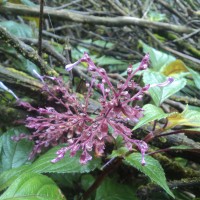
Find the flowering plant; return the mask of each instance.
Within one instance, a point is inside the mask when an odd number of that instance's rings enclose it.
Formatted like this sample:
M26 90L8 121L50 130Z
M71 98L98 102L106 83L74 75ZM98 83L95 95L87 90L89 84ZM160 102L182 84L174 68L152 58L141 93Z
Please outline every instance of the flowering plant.
M134 135L129 127L125 125L129 121L136 123L143 115L143 110L138 106L131 106L131 103L137 101L142 100L144 92L145 92L152 86L148 85L141 87L131 78L139 71L147 69L149 62L149 54L145 55L137 69L134 72L131 65L127 68L127 78L124 83L119 82L116 89L109 79L105 69L97 67L86 52L81 59L74 63L66 66L66 70L68 71L82 62L86 62L88 66L88 71L91 75L91 83L86 83L87 91L84 104L80 102L74 93L70 93L68 88L61 78L57 78L46 76L41 76L36 72L33 73L41 80L44 85L43 89L48 95L48 100L53 101L60 106L41 108L36 108L25 102L20 102L20 105L31 111L37 112L39 116L31 117L27 117L26 122L27 127L34 130L31 136L27 136L23 134L12 139L18 140L25 137L35 141L35 146L30 156L30 160L36 153L41 153L42 148L56 145L59 143L66 143L66 146L57 151L57 157L51 161L54 163L62 159L67 151L70 151L70 155L74 156L78 150L82 151L80 158L80 163L84 164L91 160L92 156L91 152L94 151L97 157L103 155L106 142L111 142L121 135L125 145L130 151L134 146L141 152L142 156L141 164L145 166L145 161L144 157L145 153L148 149L146 142L142 140L134 139ZM99 101L101 105L100 110L95 117L91 117L88 111L90 97L92 96L94 87L100 91L101 97ZM52 79L56 84L52 87L48 86L45 79ZM157 86L164 86L174 80L170 79L163 83ZM112 133L109 133L109 129L113 129Z

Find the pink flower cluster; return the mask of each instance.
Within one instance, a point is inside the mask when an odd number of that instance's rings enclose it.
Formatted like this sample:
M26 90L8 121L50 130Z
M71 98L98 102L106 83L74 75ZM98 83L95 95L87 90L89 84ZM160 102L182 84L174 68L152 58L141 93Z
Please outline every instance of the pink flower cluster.
M126 124L131 121L136 123L143 115L143 110L138 106L132 106L132 102L142 100L144 92L148 90L150 86L150 84L139 88L132 78L139 70L144 70L148 67L149 59L149 54L145 55L137 69L133 71L131 64L127 70L127 78L125 82L119 82L116 88L113 84L112 84L105 70L96 66L86 52L81 59L73 64L69 64L64 68L68 71L82 62L86 62L88 66L88 71L91 75L91 82L86 84L88 91L85 97L85 102L81 103L75 94L69 92L69 90L61 78L53 78L45 76L41 76L36 73L37 77L43 82L44 86L43 90L47 93L50 101L56 103L54 107L36 108L25 102L20 102L20 105L31 111L38 113L35 117L28 117L26 120L26 126L34 131L32 135L28 136L30 140L35 140L35 145L30 158L31 158L37 153L41 152L42 148L48 147L49 145L53 146L63 143L67 144L57 152L57 157L51 161L55 163L64 157L66 152L70 151L71 156L74 156L78 150L81 150L80 163L84 164L92 159L92 151L98 156L104 155L104 152L106 143L114 140L119 136L123 137L124 144L129 150L136 148L142 153L142 159L141 164L145 164L144 156L148 148L147 144L141 140L134 139L134 135L131 129ZM90 103L89 99L93 94L94 87L101 93L101 97L99 101L101 105L100 110L97 114L92 116L88 112L88 108ZM52 78L55 86L48 86L46 79ZM13 138L17 140L27 136L23 135Z

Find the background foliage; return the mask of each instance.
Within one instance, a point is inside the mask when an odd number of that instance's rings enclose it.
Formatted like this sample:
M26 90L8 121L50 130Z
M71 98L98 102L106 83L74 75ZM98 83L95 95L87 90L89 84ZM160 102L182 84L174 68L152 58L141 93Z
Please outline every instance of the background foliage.
M1 41L0 52L0 181L1 199L51 200L70 199L135 199L160 199L199 200L200 172L199 136L200 130L200 87L199 12L200 2L196 0L186 1L164 1L160 0L152 1L147 0L135 1L95 1L76 0L72 1L44 1L45 7L42 32L43 41L42 46L42 56L38 58L39 12L39 2L32 0L0 0L0 37ZM135 137L149 142L149 151L145 158L147 163L145 167L141 165L141 154L135 151L129 152L124 147L119 137L115 144L108 145L104 157L96 157L85 165L80 165L79 161L80 153L72 158L68 152L62 160L54 164L49 161L55 158L55 153L62 145L46 149L32 160L27 160L33 147L33 142L25 139L16 142L12 140L12 136L20 136L21 132L28 135L32 133L24 125L24 120L29 113L16 105L16 101L11 94L10 89L21 99L37 107L45 107L47 99L41 92L42 84L34 75L33 70L44 75L61 75L65 81L70 83L71 87L80 97L80 101L84 100L82 94L86 91L85 82L90 80L84 64L77 67L73 72L73 76L64 70L64 66L70 62L74 62L81 58L84 52L88 52L97 66L104 67L109 74L110 79L115 86L118 81L124 81L127 74L127 67L131 63L133 70L137 68L141 59L145 53L149 53L151 62L148 69L137 74L133 79L143 86L147 84L157 84L163 82L169 77L173 77L175 82L165 87L151 87L140 103L144 110L144 115L137 124L129 124ZM98 109L99 92L95 91L95 95L91 101L91 113ZM133 18L133 24L127 24L126 17ZM117 19L117 22L109 23L108 19L113 20ZM139 19L139 23L134 22L134 18Z

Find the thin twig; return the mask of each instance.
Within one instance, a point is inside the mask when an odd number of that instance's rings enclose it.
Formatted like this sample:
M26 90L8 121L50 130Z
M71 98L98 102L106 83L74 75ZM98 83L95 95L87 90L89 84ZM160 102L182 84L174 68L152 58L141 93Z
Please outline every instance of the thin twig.
M38 54L33 48L23 42L13 35L12 35L1 26L0 27L0 39L2 39L2 41L10 45L14 48L21 54L26 58L31 61L39 67L40 67L43 73L46 74L54 76L56 76L58 75L56 71L48 66L45 62Z
M43 12L44 4L44 0L40 0L40 6L39 21L39 28L38 43L38 54L41 58L42 56L42 37L43 23Z
M195 29L180 25L176 25L167 23L160 22L156 22L135 17L126 16L112 17L103 17L91 15L87 15L81 12L74 12L66 10L55 10L45 7L44 12L44 17L48 17L49 16L52 18L57 19L68 20L81 23L95 24L95 25L99 24L107 26L121 26L134 25L142 27L151 28L157 30L169 30L180 33L190 33L195 31ZM9 12L13 14L14 15L18 14L23 15L38 16L38 8L36 7L30 7L22 5L20 5L16 6L15 4L7 3L6 4L1 6L0 9L0 13L4 13L4 14Z
M118 157L116 158L110 163L109 164L102 172L96 180L90 187L83 195L81 199L81 200L85 200L89 198L92 193L97 189L108 174L115 169L121 164L122 160L122 158Z

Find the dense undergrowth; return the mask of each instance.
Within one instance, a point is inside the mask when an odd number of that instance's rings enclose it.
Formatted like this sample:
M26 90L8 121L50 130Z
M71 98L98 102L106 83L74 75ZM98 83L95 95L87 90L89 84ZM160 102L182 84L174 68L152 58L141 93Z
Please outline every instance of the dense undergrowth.
M200 76L195 64L190 64L181 58L154 47L148 39L144 40L145 34L138 39L135 46L130 47L122 38L128 34L130 26L126 26L125 35L118 41L120 50L114 38L116 32L111 34L110 29L97 26L97 32L92 32L94 27L87 25L71 24L66 28L62 29L63 22L53 21L54 27L48 27L52 22L46 19L43 34L43 53L42 58L38 57L37 50L37 41L39 21L38 17L21 16L15 17L3 13L0 17L0 36L1 40L0 55L0 166L0 200L13 199L39 200L84 199L106 200L111 199L135 200L144 199L173 199L182 200L199 199L200 195L198 188L200 184L199 155L200 112L199 103ZM171 18L164 14L159 13L155 6L147 15L148 20L170 22ZM8 1L17 5L25 4L34 8L38 2L28 1ZM79 13L85 8L89 9L88 2L83 5L77 1ZM104 15L106 11L103 4L102 11L96 15ZM50 6L63 4L52 1ZM5 2L0 2L2 6L10 5ZM69 42L65 37L68 33L70 37ZM109 16L117 14L112 11ZM198 62L197 51L195 61ZM74 6L73 0L69 6ZM73 30L76 37L72 37ZM82 39L77 37L81 35Z

